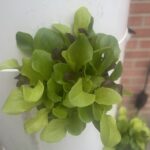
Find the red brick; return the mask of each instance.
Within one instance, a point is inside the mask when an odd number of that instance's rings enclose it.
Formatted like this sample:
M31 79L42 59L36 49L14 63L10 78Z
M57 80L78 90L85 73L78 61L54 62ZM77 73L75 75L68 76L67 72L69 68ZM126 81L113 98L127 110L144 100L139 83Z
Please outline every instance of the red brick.
M130 12L131 14L144 13L150 13L150 3L143 3L145 2L140 3L136 2L138 3L134 2L136 3L131 3L130 8Z
M148 17L145 17L144 21L144 25L150 25L150 16L146 16Z
M130 79L132 76L133 78L140 77L145 77L146 73L146 70L137 70L127 69L123 71L123 77L129 77L130 75Z
M142 50L144 51L127 51L125 54L125 58L128 59L133 58L131 59L137 58L137 59L141 58L145 58L143 59L148 58L150 59L150 51L146 50Z
M133 49L133 48L137 48L138 41L136 40L131 39L130 41L129 39L129 43L128 41L126 48Z
M131 92L131 93L136 94L140 92L143 88L143 87L135 85L131 85L126 88Z
M130 16L128 21L128 25L131 26L141 26L143 23L143 17L141 16Z
M150 64L150 60L137 60L135 63L135 67L143 67L147 68Z
M134 61L130 60L132 61L125 60L123 64L123 68L132 68L134 65Z
M141 78L132 78L132 80L130 82L131 84L138 85L143 87L144 86L145 78L143 77ZM146 74L145 75L146 77Z
M130 79L128 78L122 78L121 81L123 84L130 84Z
M146 28L144 27L142 28L136 28L132 29L137 33L133 36L136 37L150 37L150 27Z
M150 40L143 40L139 42L140 48L150 48Z

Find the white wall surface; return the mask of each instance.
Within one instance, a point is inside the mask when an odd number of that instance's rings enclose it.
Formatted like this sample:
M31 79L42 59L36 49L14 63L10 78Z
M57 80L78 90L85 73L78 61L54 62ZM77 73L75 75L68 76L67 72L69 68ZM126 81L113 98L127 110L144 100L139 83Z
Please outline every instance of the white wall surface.
M22 31L30 33L34 35L38 28L45 26L49 28L52 23L57 23L72 24L74 12L81 6L86 6L89 10L95 19L94 28L96 32L101 32L111 34L117 37L118 40L121 40L124 35L126 31L127 23L129 0L0 0L0 62L13 57L21 59L20 54L16 47L15 35L17 31ZM58 144L54 144L50 145L38 141L38 148L37 148L34 140L29 136L24 133L23 126L23 118L20 116L9 116L5 115L0 112L0 144L3 144L6 148L6 150L78 150L101 150L101 146L99 142L99 136L96 130L89 124L88 127L83 133L80 137L74 137L70 138L71 136L68 137L63 141ZM11 89L11 88L15 86L15 82L13 78L17 73L0 73L0 109ZM122 49L124 46L124 41L122 44Z

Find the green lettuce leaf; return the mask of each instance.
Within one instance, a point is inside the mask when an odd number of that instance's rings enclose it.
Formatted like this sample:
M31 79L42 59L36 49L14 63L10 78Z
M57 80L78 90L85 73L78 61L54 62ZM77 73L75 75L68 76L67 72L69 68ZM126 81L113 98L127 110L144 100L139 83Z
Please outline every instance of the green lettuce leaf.
M40 136L42 140L47 142L52 143L57 142L61 140L65 137L67 131L66 126L67 121L62 119L53 119L53 120L49 122L49 124L45 127Z
M111 109L113 107L110 105L111 106L107 105L100 105L96 103L95 102L92 106L92 110L93 114L95 120L97 121L101 120L102 115Z
M43 79L41 75L37 72L32 69L32 63L30 58L24 58L23 60L23 64L21 69L21 73L22 75L27 77L30 81L30 83L31 85L35 85L39 80L43 81Z
M35 103L31 103L27 102L24 100L22 90L19 88L17 88L11 92L2 108L3 112L9 114L19 114L23 112L25 112L29 110L36 105Z
M70 72L71 71L69 66L67 64L63 63L58 63L54 65L53 70L54 70L53 77L56 82L60 84L65 84L66 82L64 80L65 73Z
M53 63L51 57L51 55L49 53L42 50L36 50L33 52L32 59L32 66L33 70L37 72L42 76L44 80L48 80L50 78L52 71L52 67Z
M82 7L78 9L75 14L74 19L73 30L76 35L79 33L79 29L86 29L84 30L88 31L90 23L91 23L91 16L87 8L83 7Z
M116 104L120 102L121 102L122 97L121 97L119 93L118 93L114 90L110 88L101 87L101 88L96 89L95 91L96 99L96 103L105 105L109 105Z
M52 30L47 28L42 28L40 29L39 29L34 38L34 48L37 49L41 49L45 50L49 52L51 52L55 49L58 48L62 48L64 47L64 43L60 35Z
M41 109L41 110L37 112L36 116L31 119L27 120L24 125L25 130L28 134L32 134L39 131L40 130L45 127L48 123L48 113L46 109Z
M66 108L63 106L59 106L61 105L54 107L52 110L53 115L60 119L65 119L67 117L68 113L67 108Z
M47 94L48 98L52 100L54 102L58 102L62 100L62 95L61 97L60 93L62 89L62 87L56 83L53 79L49 79L47 83Z
M78 108L78 114L81 121L85 123L90 122L93 120L92 107L90 106L89 106L82 108Z
M81 132L85 129L86 125L85 123L84 123L80 120L76 111L72 112L72 113L69 118L68 120L67 129L70 134L74 135L78 136L77 135L81 134Z
M95 96L94 94L90 94L83 91L82 84L82 79L80 78L71 89L68 96L69 98L70 103L74 106L81 107L85 107L92 104L95 100Z
M53 28L57 30L58 31L63 34L67 33L71 33L71 31L70 27L67 26L62 24L53 24Z
M62 55L70 66L72 70L77 71L82 68L85 64L91 61L93 56L93 49L87 38L84 34L80 34L75 42L71 45L67 51L63 51L62 54Z
M122 71L122 65L120 61L119 61L117 65L116 65L114 70L110 76L110 79L114 81L118 79L121 75Z
M19 69L20 67L20 65L19 65L17 60L15 59L10 59L8 60L7 60L0 64L0 70L7 69Z
M17 32L16 36L16 40L18 48L25 54L28 54L26 55L32 54L33 50L34 50L33 43L33 39L31 35L27 33L21 32Z
M42 96L42 95L44 91L44 87L43 83L39 80L35 87L33 87L33 88L28 85L23 85L22 87L24 100L28 102L35 102L39 101Z
M102 142L104 145L104 146L112 148L110 147L113 147L119 143L121 139L121 136L117 128L116 122L114 118L112 116L108 115L103 115L101 120L100 123L100 133Z

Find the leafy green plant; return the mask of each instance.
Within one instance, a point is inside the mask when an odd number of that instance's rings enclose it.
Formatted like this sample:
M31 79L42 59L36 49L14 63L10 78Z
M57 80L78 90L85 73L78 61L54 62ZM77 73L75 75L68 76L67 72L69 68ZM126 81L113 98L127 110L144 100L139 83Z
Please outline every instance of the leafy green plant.
M17 81L17 87L10 94L3 107L3 112L10 114L19 114L36 109L36 113L34 117L27 120L24 126L27 133L32 134L41 131L41 139L47 142L56 142L64 138L67 132L73 135L79 135L85 128L87 123L92 122L95 127L101 132L101 138L106 150L107 149L113 149L114 146L120 142L121 136L117 128L115 119L106 113L111 109L113 104L118 104L121 100L122 86L113 82L120 77L122 69L121 63L119 60L120 51L117 39L113 36L100 33L95 33L93 29L93 18L85 7L80 7L75 14L73 26L72 28L62 24L54 24L51 29L47 28L42 28L38 30L34 37L27 33L21 32L17 32L16 37L17 45L21 52L25 54L22 60L21 66L15 59L13 59L6 61L0 65L0 70L13 68L18 69L19 75L16 77Z
M129 119L128 120L127 113L127 112L125 108L123 107L121 107L119 111L119 113L117 119L117 125L122 137L120 143L116 146L116 150L145 150L148 142L150 141L150 130L144 121L143 122L140 118L136 117Z

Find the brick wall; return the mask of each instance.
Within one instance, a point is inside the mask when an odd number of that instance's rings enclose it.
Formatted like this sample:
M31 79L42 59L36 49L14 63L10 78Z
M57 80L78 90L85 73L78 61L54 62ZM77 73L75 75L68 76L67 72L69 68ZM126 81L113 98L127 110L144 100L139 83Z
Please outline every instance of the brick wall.
M122 82L125 88L129 90L133 93L133 96L129 98L125 98L124 103L129 109L131 115L135 113L135 110L133 106L136 96L142 89L144 85L145 78L147 69L150 63L150 0L131 0L129 18L128 22L128 26L132 28L136 33L137 34L133 35L127 45L125 53L124 69L123 71ZM141 111L140 114L141 115L146 118L150 122L150 77L147 90L147 94L149 94L149 98L147 103Z

